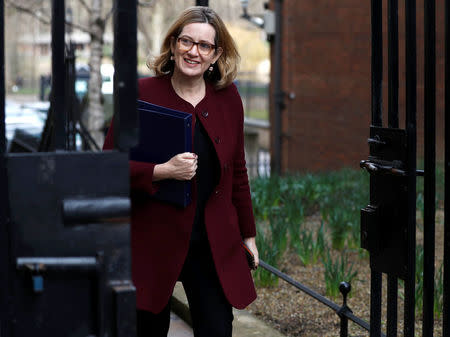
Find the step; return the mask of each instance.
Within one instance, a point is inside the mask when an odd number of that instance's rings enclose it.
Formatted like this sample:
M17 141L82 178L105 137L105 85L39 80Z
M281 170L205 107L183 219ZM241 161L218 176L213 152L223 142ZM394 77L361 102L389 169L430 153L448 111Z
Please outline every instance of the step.
M285 337L285 335L269 326L263 321L259 319L246 310L241 310L233 309L234 320L233 323L233 337L274 337ZM189 311L188 302L183 288L181 283L177 282L172 296L171 305L172 310L182 319L190 325L191 320Z

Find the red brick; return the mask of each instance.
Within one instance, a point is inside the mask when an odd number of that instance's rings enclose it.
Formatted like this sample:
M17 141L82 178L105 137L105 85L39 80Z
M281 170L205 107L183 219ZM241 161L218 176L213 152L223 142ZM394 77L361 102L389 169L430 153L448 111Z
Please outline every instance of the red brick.
M370 1L350 0L283 0L283 53L282 89L287 94L292 93L296 95L294 99L285 98L286 107L282 113L282 171L311 171L337 169L344 167L358 167L359 161L368 157L368 140L371 109L371 58ZM444 57L444 27L443 4L439 1L437 5L437 130L436 134L438 161L443 159ZM417 73L418 87L417 92L418 156L423 154L423 0L418 0L417 5ZM400 127L404 127L405 105L405 91L404 10L401 2L399 6L400 62L399 108L400 116ZM387 124L387 37L386 2L383 3L384 55L383 100L384 124ZM273 126L274 114L273 99L271 95L270 116ZM274 63L272 50L272 65Z

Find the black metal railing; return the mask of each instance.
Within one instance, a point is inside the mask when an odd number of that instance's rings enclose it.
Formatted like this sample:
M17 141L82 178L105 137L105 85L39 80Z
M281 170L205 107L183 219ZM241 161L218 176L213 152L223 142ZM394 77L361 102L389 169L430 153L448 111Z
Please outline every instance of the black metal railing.
M450 159L450 48L450 27L449 23L450 19L450 0L445 0L445 58L444 62L445 66L445 82L444 86L445 96L445 106L444 110L445 116L445 181L445 199L444 232L444 236L446 239L444 245L444 283L443 281L444 291L443 295L444 299L443 312L443 336L448 336L450 333L450 277L450 171L448 171Z
M261 260L258 265L262 268L275 275L316 300L324 305L328 306L331 309L340 317L340 337L348 337L348 321L350 320L367 331L370 331L370 324L362 319L353 314L353 313L347 304L347 296L351 290L351 285L347 282L341 282L339 289L343 297L343 305L338 304L321 295L299 282L294 280L290 276ZM386 337L381 331L379 337Z
M387 337L395 337L398 333L398 279L405 281L403 336L415 337L415 297L416 205L416 176L423 176L424 198L424 219L423 232L424 254L423 275L422 336L432 337L434 329L435 224L436 206L436 96L439 91L436 80L436 62L441 60L436 53L436 18L441 11L436 11L436 0L425 1L422 8L417 7L415 0L402 3L404 7L399 16L399 0L387 0L387 46L383 43L383 0L371 0L371 31L372 61L371 65L372 95L371 137L369 141L370 153L369 160L360 163L371 175L371 188L370 207L362 210L362 232L368 236L365 248L370 251L371 277L371 337L378 337L381 331L382 273L387 274ZM449 253L450 224L448 215L450 191L449 167L450 155L449 147L450 139L449 125L450 89L449 34L450 0L445 0L445 165L446 169L445 194L445 213L443 335L449 336L449 325L448 306L450 302L450 288L448 280L450 276ZM423 13L423 52L424 62L423 75L424 170L417 170L417 93L422 93L421 78L417 76L417 44L421 45L421 37L417 32L422 22L417 20L416 12ZM383 129L383 50L387 47L388 113L388 127ZM404 129L399 129L399 101L405 114ZM399 57L399 46L404 47L404 60ZM404 27L403 32L399 37L399 18ZM400 61L404 67L404 72L400 77L399 70ZM404 97L399 98L399 85L404 91ZM378 161L382 166L373 165ZM392 197L394 188L396 197Z

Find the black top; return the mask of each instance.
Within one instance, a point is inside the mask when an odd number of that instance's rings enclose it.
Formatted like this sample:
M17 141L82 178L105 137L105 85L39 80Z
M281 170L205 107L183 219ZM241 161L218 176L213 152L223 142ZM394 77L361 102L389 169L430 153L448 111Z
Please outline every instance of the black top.
M208 199L214 188L219 182L220 167L216 153L212 143L198 117L195 124L194 139L194 151L198 156L198 166L195 177L197 190L197 199L196 210L191 238L191 242L202 241L207 238L206 233L204 215L205 206Z

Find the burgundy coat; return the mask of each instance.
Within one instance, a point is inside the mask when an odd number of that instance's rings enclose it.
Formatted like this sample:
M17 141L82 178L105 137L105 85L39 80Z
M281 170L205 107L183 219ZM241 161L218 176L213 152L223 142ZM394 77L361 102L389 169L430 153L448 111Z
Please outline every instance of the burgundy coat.
M192 113L193 125L196 118L200 118L203 125L213 143L221 168L219 181L206 204L205 211L205 224L217 273L225 295L232 306L242 309L252 302L256 297L253 281L244 252L240 244L243 238L254 237L256 233L244 154L243 117L243 109L240 97L234 84L217 91L212 85L207 84L206 96L195 108L176 94L171 84L169 76L139 79L139 98L155 104ZM188 251L196 204L196 189L193 187L191 204L185 208L181 208L149 198L132 199L131 225L132 275L137 293L137 308L159 313L168 302L183 265ZM157 182L152 183L154 164L130 161L131 189L153 194L159 186ZM112 127L110 127L103 149L112 149L113 145Z

